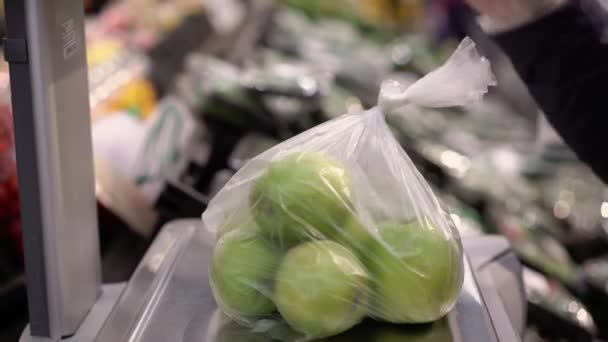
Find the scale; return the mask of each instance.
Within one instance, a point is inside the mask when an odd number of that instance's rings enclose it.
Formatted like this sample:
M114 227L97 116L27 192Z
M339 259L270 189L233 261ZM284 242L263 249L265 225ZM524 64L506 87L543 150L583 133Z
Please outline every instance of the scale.
M6 60L10 63L11 85L23 226L28 301L30 321L21 338L21 342L93 341L97 342L178 341L216 342L225 339L227 326L212 297L207 276L207 267L214 239L202 225L201 220L177 220L164 226L127 283L101 285L100 256L95 197L83 7L82 1L64 0L6 0L7 37L4 43ZM526 307L520 265L504 238L493 236L477 236L463 239L465 254L465 277L463 289L455 307L445 318L447 334L452 341L497 342L518 342L524 328ZM374 323L364 323L360 329L381 329ZM261 340L273 340L268 335Z

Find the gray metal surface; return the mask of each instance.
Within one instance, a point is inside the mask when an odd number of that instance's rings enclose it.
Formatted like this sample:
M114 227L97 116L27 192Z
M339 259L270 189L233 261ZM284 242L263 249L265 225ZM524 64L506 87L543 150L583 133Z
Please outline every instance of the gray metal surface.
M106 319L111 311L127 283L117 283L115 284L108 284L103 286L100 296L95 304L91 309L89 313L75 334L71 336L61 340L61 342L86 342L93 341L95 337L98 333L103 323ZM29 325L23 333L19 341L20 342L30 342L41 341L41 338L32 338L30 332Z
M100 282L100 266L89 111L84 28L84 13L82 1L62 0L8 0L6 10L12 26L26 29L19 38L26 41L27 59L14 60L10 69L16 122L17 156L24 231L31 334L42 340L57 341L62 337L74 333L98 297ZM12 12L22 11L15 18Z
M208 283L207 263L211 255L213 238L202 230L200 220L184 220L174 222L165 226L138 266L112 313L104 325L96 341L118 342L123 341L135 342L140 341L181 341L190 322L200 317L210 318L216 308Z
M211 342L226 341L225 320L219 312L212 296L208 283L207 264L212 252L214 237L206 231L199 220L183 220L174 222L163 228L156 240L142 260L95 341L100 342L144 342L182 341ZM518 341L517 332L511 326L511 320L504 315L499 317L493 315L507 312L499 308L506 304L495 300L498 296L490 298L480 291L480 284L470 262L466 258L464 287L455 307L448 316L451 338L452 342L483 342L487 341L508 342ZM271 339L258 336L245 336L240 332L239 338L250 338L255 341ZM486 250L489 255L488 260L492 260L501 249L497 247L494 251ZM484 237L474 237L481 243L498 247ZM365 324L365 329L383 329L381 325ZM524 302L524 297L509 298L509 302ZM516 283L503 285L517 287ZM441 338L447 337L440 334Z
M526 302L523 298L526 298L522 275L522 267L507 241L503 237L495 236L486 236L482 238L464 239L464 245L470 259L481 289L482 295L487 301L500 302L505 305L488 305L489 309L496 311L493 316L499 316L506 315L513 328L519 335L523 334L526 321ZM513 300L513 298L521 298L522 300ZM498 311L504 309L504 313Z
M452 332L455 340L459 342L478 342L504 342L500 340L490 324L490 318L474 276L472 270L469 260L465 256L465 272L463 285L463 289L454 308L448 315Z
M33 109L32 102L32 88L30 80L30 71L27 56L12 56L10 49L5 51L5 58L9 63L13 116L15 131L15 145L19 178L20 203L22 226L24 236L25 262L28 282L32 285L27 287L27 293L29 300L29 312L32 330L41 335L50 335L49 310L47 300L46 273L43 254L44 250L43 241L41 204L38 198L40 189L37 174L39 160L35 158L36 152ZM27 38L25 19L25 3L20 0L6 0L5 5L7 24L7 39L21 42L20 45L26 46Z

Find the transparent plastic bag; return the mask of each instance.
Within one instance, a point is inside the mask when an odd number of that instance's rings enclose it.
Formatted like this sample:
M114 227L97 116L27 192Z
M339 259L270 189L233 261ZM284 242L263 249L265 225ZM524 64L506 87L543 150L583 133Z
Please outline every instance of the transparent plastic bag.
M463 105L480 99L494 81L488 62L477 54L474 43L467 38L446 64L405 90L396 82L386 82L381 91L379 106L358 114L345 115L315 127L270 149L248 162L225 186L211 202L203 215L205 226L216 234L217 241L210 267L211 286L220 308L232 319L258 332L286 322L304 340L331 336L347 330L366 317L396 323L417 323L434 321L447 313L453 306L462 286L463 274L462 248L459 235L449 215L391 133L383 115L392 108L408 104L428 106Z

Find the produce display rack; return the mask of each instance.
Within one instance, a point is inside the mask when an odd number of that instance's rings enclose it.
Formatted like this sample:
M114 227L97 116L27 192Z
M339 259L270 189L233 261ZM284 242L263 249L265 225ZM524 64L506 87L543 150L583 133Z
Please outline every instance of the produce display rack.
M29 313L29 323L20 341L211 341L217 341L223 328L208 285L206 267L213 239L201 225L200 220L186 220L170 222L162 228L128 283L101 284L100 256L95 199L84 32L84 12L82 2L67 0L6 0L7 36L4 44L6 58L10 65L11 83L23 225ZM520 265L504 238L487 236L465 239L465 283L457 304L448 316L450 334L454 341L519 341L525 322L525 305ZM247 44L236 52L236 58L243 55Z

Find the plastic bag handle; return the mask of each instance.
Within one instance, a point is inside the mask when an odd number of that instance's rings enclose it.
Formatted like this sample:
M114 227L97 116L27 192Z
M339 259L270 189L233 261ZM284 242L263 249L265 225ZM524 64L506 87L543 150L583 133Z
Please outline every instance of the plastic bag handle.
M456 50L444 65L426 75L412 85L408 87L395 80L385 80L382 85L379 98L379 105L384 112L409 104L415 104L422 107L435 108L462 106L478 101L488 92L488 88L497 84L488 59L480 55L473 40L468 37L461 42Z

